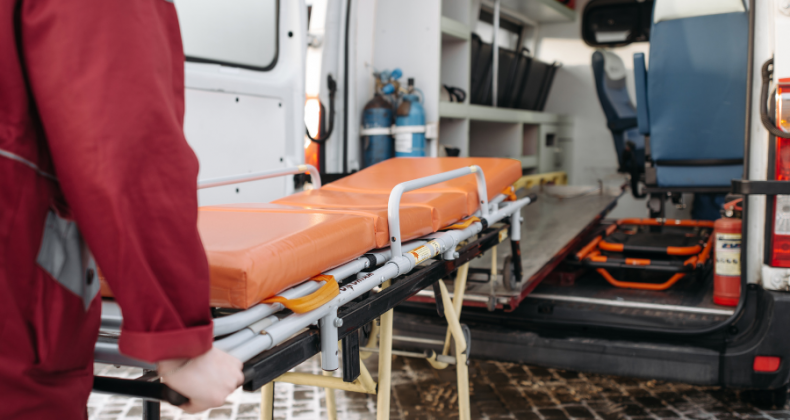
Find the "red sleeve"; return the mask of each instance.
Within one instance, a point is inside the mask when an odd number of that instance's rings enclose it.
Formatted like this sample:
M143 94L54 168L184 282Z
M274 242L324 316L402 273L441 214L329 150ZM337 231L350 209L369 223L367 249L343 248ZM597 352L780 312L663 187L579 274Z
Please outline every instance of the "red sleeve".
M20 11L22 48L30 84L63 193L73 215L121 307L124 317L120 348L124 354L147 361L196 356L208 351L212 343L212 324L209 306L209 279L207 259L197 231L197 159L186 142L182 129L184 108L184 60L175 5L165 0L23 0Z

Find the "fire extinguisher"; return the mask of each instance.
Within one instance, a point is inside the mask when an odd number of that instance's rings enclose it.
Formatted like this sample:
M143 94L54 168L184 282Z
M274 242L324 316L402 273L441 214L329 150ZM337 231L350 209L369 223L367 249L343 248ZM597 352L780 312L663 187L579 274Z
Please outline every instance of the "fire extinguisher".
M737 306L740 299L741 289L741 232L742 222L741 217L742 209L740 205L741 199L724 204L725 216L715 221L714 226L714 239L715 243L714 254L715 259L714 272L714 287L713 300L715 304L726 306Z

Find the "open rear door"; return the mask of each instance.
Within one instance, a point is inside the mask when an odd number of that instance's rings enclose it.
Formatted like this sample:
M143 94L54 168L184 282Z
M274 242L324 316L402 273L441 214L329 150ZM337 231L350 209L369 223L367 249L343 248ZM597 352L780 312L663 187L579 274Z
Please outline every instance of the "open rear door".
M230 2L218 0L176 0L186 59L186 111L184 129L187 139L200 161L199 180L280 168L302 163L304 158L304 67L306 48L307 9L303 0L238 0ZM293 192L293 182L289 177L206 189L199 192L200 205L258 201L267 202Z

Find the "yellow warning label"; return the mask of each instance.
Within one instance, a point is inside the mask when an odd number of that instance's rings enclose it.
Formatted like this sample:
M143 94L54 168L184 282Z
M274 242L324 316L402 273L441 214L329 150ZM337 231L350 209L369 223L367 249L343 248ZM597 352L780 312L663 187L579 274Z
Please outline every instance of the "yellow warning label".
M508 233L507 229L502 229L504 230L499 231L499 241L500 243L506 239L507 239L508 235Z
M441 248L439 244L435 241L431 241L424 245L419 247L409 252L415 259L415 263L418 264L440 253Z

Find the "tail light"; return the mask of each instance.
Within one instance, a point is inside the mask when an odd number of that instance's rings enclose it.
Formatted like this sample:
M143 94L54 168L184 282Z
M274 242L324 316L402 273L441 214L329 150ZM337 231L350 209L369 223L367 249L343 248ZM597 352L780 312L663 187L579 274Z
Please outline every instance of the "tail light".
M775 200L773 219L773 228L771 234L770 265L774 267L790 268L790 195L776 195ZM777 118L777 128L790 133L790 85L786 79L782 79L777 86L776 108ZM790 181L790 139L776 138L775 163L775 180Z
M781 358L776 356L755 356L753 363L753 370L756 372L762 372L767 373L774 372L778 371L781 364Z

